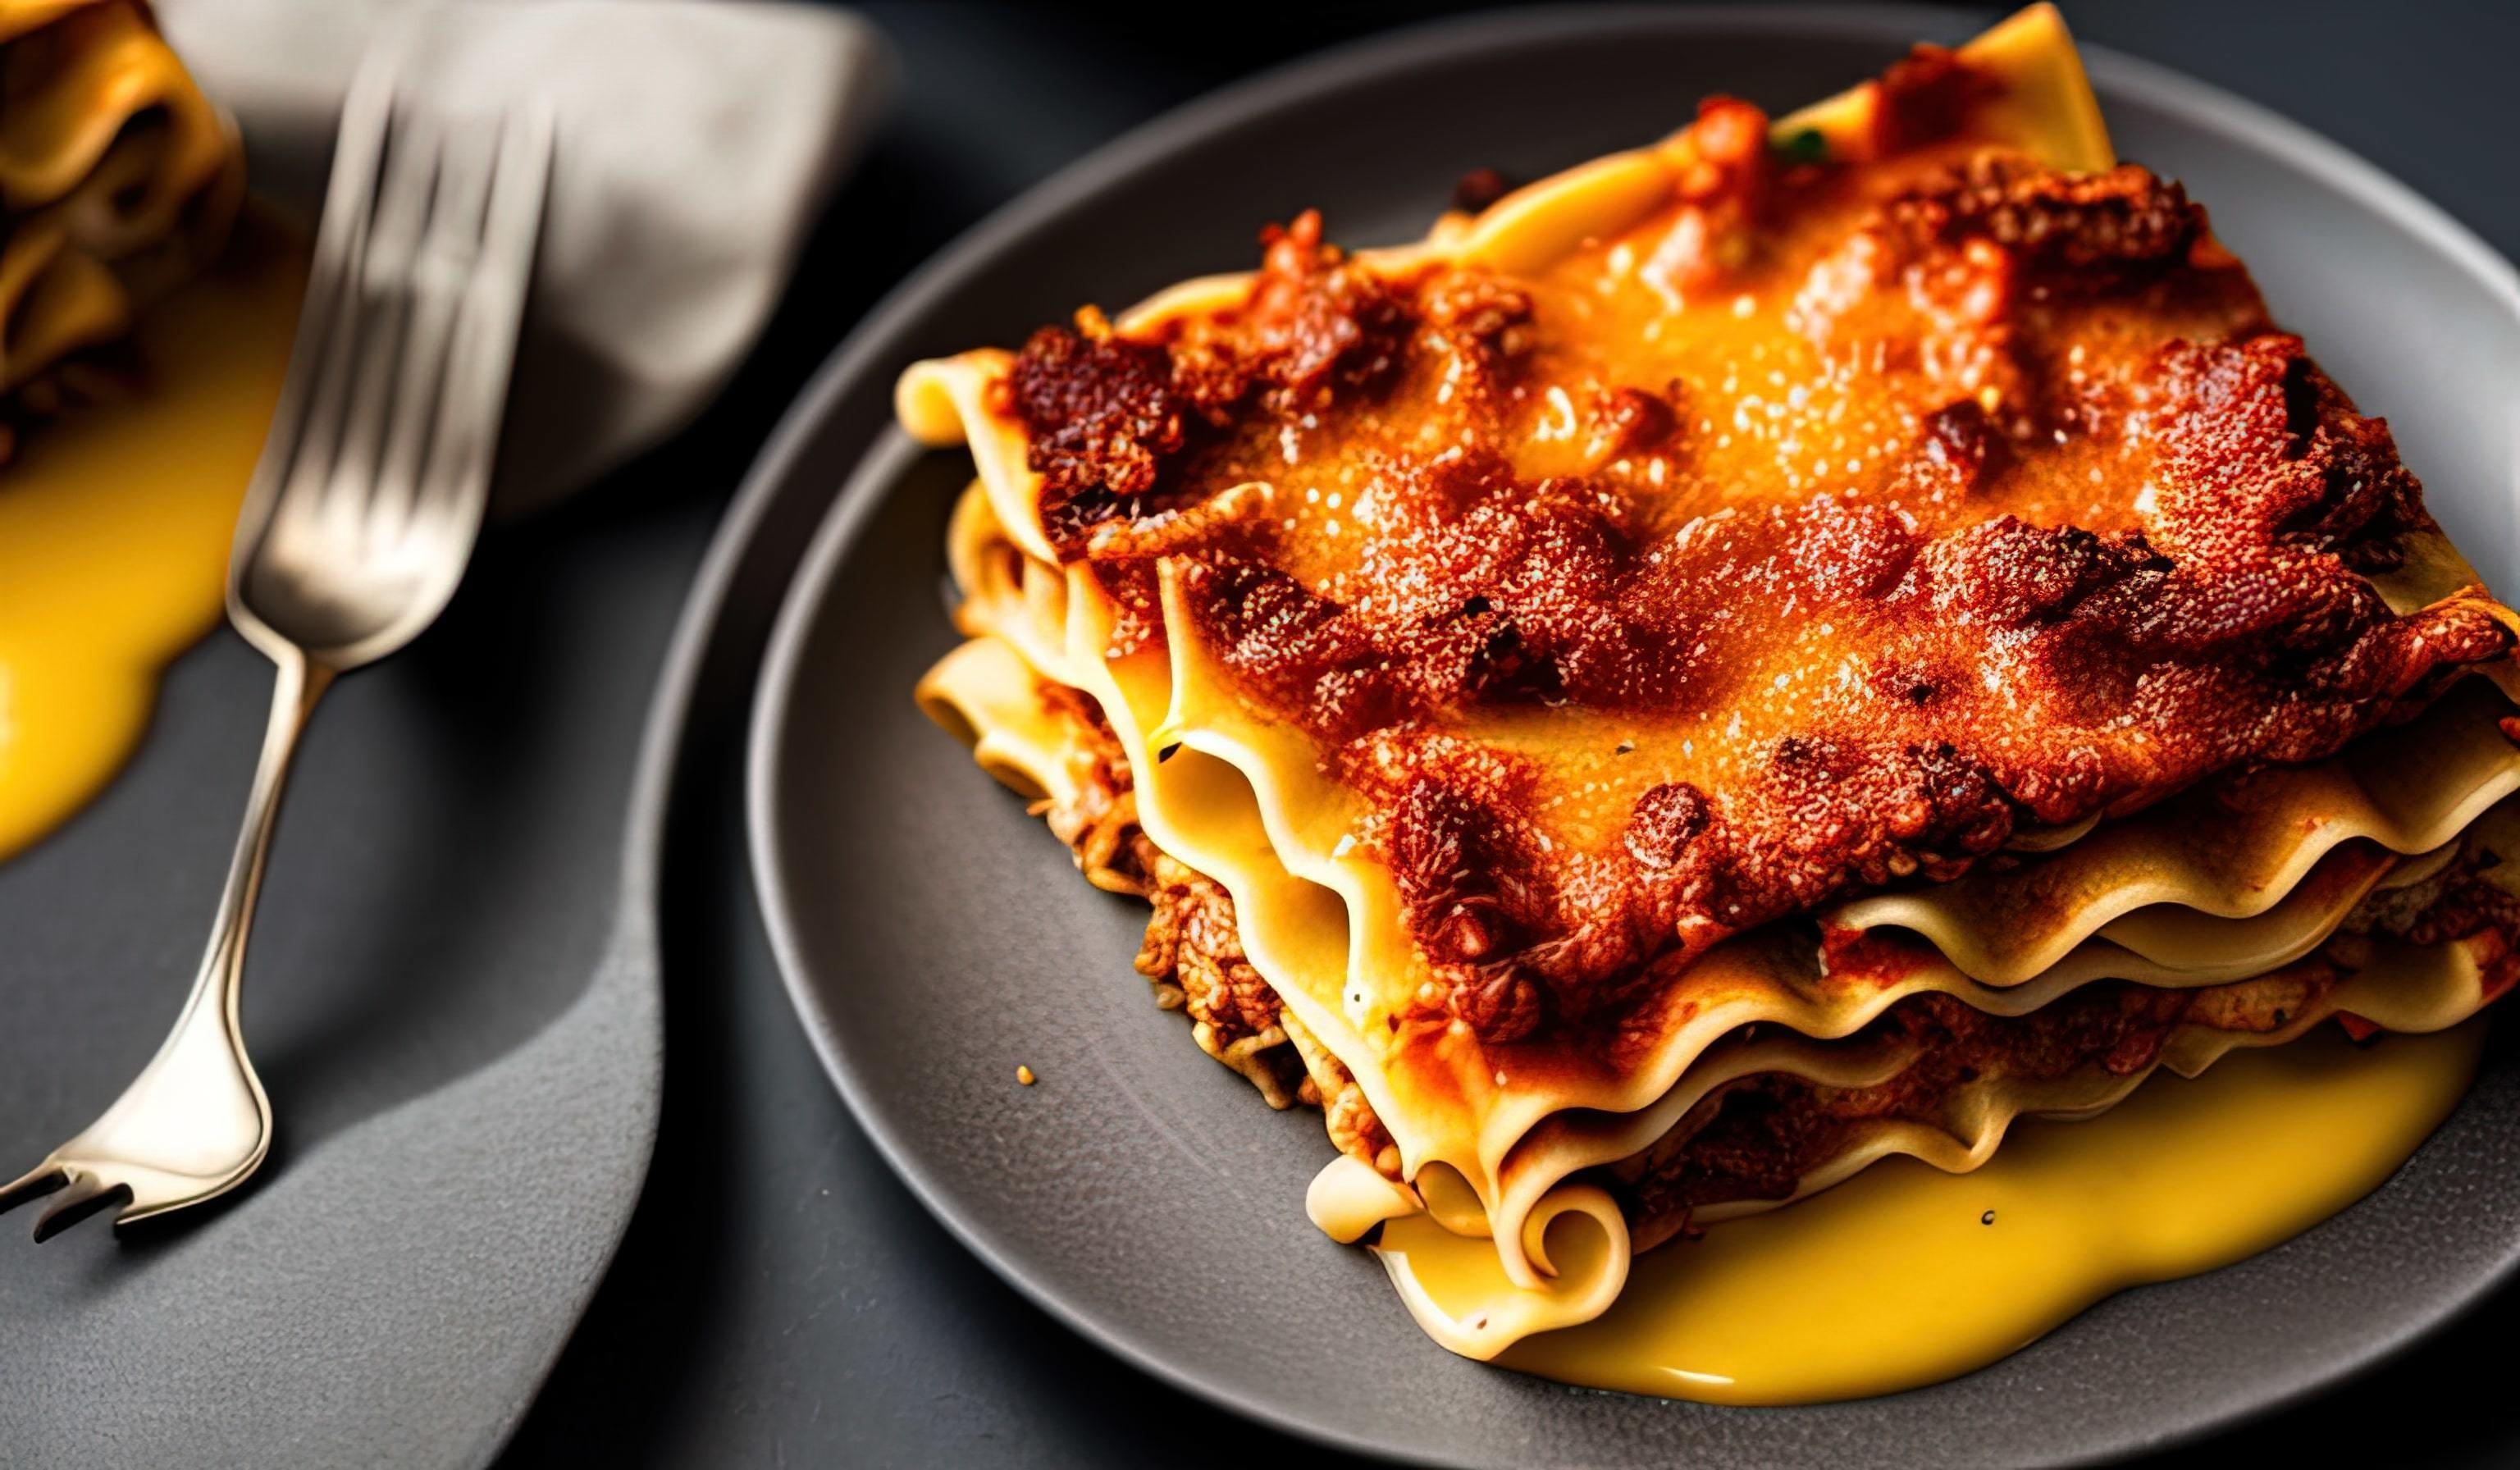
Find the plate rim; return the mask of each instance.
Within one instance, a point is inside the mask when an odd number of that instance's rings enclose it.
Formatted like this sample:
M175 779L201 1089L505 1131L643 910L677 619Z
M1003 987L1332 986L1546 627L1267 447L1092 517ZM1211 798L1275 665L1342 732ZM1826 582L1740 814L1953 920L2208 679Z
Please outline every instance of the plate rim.
M1670 32L1749 28L1788 41L1801 34L1897 44L1984 24L1984 14L1935 5L1765 7L1725 3L1668 11L1638 5L1521 7L1403 26L1308 54L1200 96L1137 125L1025 189L959 235L878 300L809 380L756 457L696 583L692 621L677 633L672 674L700 661L754 535L822 424L878 370L895 338L932 305L1048 221L1158 160L1318 93L1334 91L1396 65L1437 62L1515 43L1624 28ZM887 421L859 452L790 569L754 681L743 739L745 856L754 897L782 984L821 1066L886 1166L949 1235L1020 1295L1091 1343L1170 1387L1233 1414L1325 1448L1414 1464L1455 1464L1391 1442L1368 1442L1267 1403L1254 1403L1143 1348L1123 1328L1016 1267L943 1200L843 1055L835 1022L814 989L795 916L809 897L789 893L779 854L783 833L777 764L813 620L837 579L843 555L878 509L903 462L923 451ZM2090 42L2077 44L2095 86L2193 119L2209 131L2238 137L2406 228L2485 288L2520 328L2520 270L2455 216L2357 153L2265 106L2173 68ZM2520 1273L2519 1245L2430 1320L2361 1348L2228 1412L2204 1414L2140 1441L2086 1448L2061 1463L2093 1463L2165 1449L2263 1419L2369 1373L2463 1316Z

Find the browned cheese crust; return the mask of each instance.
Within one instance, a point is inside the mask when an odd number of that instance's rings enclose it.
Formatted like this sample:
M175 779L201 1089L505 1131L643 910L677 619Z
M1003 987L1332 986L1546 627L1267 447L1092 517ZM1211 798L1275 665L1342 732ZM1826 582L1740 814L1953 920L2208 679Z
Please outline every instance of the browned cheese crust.
M2499 655L2511 641L2480 597L2395 614L2370 583L2435 528L2382 421L2364 416L2268 316L2253 285L2178 185L2133 166L2078 177L1967 142L1968 78L1927 54L1876 160L1803 163L1770 153L1757 110L1719 98L1697 122L1698 167L1654 222L1527 281L1447 263L1375 270L1325 243L1315 215L1267 234L1264 265L1240 306L1130 334L1090 311L1025 344L995 407L1026 431L1053 548L1093 570L1123 611L1116 649L1157 642L1156 558L1171 558L1195 635L1254 707L1312 735L1326 774L1363 795L1369 845L1393 870L1429 974L1404 1024L1469 1027L1484 1043L1605 1046L1687 959L1726 936L1868 886L1958 875L2022 826L2129 811L2231 768L2318 759L2428 702L2457 669ZM1555 826L1549 765L1476 731L1569 710L1690 756L1688 774L1638 783L1588 838ZM1687 299L1693 346L1650 347L1654 325Z

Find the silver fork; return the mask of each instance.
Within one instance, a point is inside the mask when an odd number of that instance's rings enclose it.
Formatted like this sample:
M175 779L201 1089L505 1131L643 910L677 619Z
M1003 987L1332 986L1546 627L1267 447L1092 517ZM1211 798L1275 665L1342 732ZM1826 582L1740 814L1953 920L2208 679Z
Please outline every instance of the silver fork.
M38 1241L118 1204L117 1226L217 1197L249 1178L268 1153L272 1108L243 1046L238 1011L246 944L286 774L309 714L335 677L398 650L438 615L455 589L477 536L541 219L552 143L550 113L536 105L456 115L395 90L389 55L363 68L345 106L301 320L275 420L239 522L226 596L230 621L279 668L269 725L207 950L178 1021L151 1063L98 1120L0 1192L0 1211L59 1191L33 1229Z

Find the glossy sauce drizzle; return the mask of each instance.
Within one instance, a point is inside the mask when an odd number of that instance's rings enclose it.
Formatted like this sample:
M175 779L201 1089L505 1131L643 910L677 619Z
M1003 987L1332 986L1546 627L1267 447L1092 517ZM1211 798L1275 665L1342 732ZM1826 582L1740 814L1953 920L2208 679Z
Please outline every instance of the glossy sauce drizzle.
M2481 1019L2440 1035L2396 1037L2360 1050L2331 1028L2287 1047L2232 1054L2195 1081L2160 1076L2108 1114L2087 1122L2023 1121L1986 1167L1952 1176L1906 1157L1882 1162L1842 1185L1781 1211L1724 1224L1639 1257L1619 1302L1597 1321L1525 1339L1497 1359L1507 1366L1580 1385L1724 1403L1781 1404L1861 1398L1932 1384L1984 1366L2021 1349L2117 1289L2211 1270L2274 1246L2331 1216L2383 1182L2455 1106L2475 1074L2484 1033ZM1492 1243L1449 1233L1420 1216L1386 1225L1380 1250L1407 1252L1418 1277L1449 1312L1502 1283ZM1579 1228L1550 1247L1574 1275L1590 1239Z

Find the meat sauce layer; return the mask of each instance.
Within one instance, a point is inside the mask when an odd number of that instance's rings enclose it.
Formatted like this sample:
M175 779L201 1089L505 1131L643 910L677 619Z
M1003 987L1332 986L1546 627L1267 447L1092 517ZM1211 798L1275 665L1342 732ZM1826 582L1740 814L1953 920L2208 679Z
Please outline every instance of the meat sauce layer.
M1403 1022L1501 1044L1610 1032L1677 967L1722 937L1866 886L1955 876L2022 827L2127 811L2233 766L2323 758L2362 732L2419 709L2458 668L2498 655L2510 641L2480 597L2394 614L2370 583L2435 528L2381 419L2363 417L2267 310L2180 186L2135 166L2076 176L1968 142L1964 86L1907 113L1895 154L1858 164L1796 161L1772 150L1756 108L1713 99L1690 132L1676 199L1656 215L1525 279L1444 262L1376 265L1327 244L1317 215L1266 233L1264 264L1238 307L1121 333L1092 310L1026 342L995 404L1026 430L1045 532L1063 559L1090 564L1122 609L1119 647L1163 640L1158 580L1171 577L1192 638L1255 709L1313 736L1324 772L1363 797L1366 842L1396 874L1427 970Z
M2001 1017L1979 1012L1948 994L1925 994L1902 1000L1857 1038L1892 1041L1912 1050L1916 1061L1885 1084L1842 1089L1789 1074L1758 1074L1713 1093L1653 1146L1606 1171L1644 1250L1687 1227L1691 1211L1716 1204L1789 1198L1812 1172L1843 1154L1868 1128L1894 1121L1941 1126L1954 1097L1964 1088L1993 1078L2034 1087L2096 1067L2123 1078L2152 1067L2179 1027L2195 1026L2241 1035L2279 1032L2327 997L2368 959L2375 940L2417 945L2465 942L2480 966L2481 995L2490 1003L2520 979L2520 898L2486 874L2505 860L2470 841L2453 867L2424 883L2367 900L2317 954L2264 976L2206 988L2171 991L2112 980L2086 986L2026 1016ZM2377 1035L2371 1023L2345 1012L2336 1019L2359 1041Z

